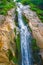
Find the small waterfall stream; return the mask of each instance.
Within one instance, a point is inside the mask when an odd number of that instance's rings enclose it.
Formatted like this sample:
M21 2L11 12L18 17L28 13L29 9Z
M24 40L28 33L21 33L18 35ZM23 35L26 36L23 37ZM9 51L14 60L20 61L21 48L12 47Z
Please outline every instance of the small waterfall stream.
M20 8L18 7L17 6L18 16L18 21L20 29L21 42L21 49L22 61L22 65L33 65L32 63L32 59L31 46L31 36L30 32L29 32L27 27L24 23L22 17L22 12Z

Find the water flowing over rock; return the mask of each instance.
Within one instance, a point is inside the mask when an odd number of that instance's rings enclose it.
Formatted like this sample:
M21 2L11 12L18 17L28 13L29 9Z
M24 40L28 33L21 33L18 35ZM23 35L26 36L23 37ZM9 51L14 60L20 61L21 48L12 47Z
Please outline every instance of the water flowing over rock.
M28 32L28 29L26 25L24 23L22 17L22 13L21 8L22 10L22 4L18 3L19 7L17 7L18 15L18 21L20 29L20 33L21 41L21 49L22 61L21 65L33 65L32 58L32 57L31 44L31 35L29 30Z
M27 18L28 22L29 25L32 31L32 33L37 42L37 44L40 48L40 52L43 48L43 23L41 23L41 22L36 13L37 12L34 12L28 8L29 9L25 8L25 11L23 8L23 15ZM43 54L41 53L42 58L43 58Z

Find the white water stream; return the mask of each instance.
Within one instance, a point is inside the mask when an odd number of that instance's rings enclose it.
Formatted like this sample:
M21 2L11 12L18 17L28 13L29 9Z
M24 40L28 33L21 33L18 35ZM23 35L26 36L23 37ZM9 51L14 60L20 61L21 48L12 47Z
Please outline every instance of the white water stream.
M18 23L19 23L19 27L20 27L20 36L21 36L21 55L22 55L22 65L34 65L32 64L32 55L31 55L31 48L30 48L30 45L31 45L31 38L30 39L31 35L30 32L28 30L27 26L24 23L22 18L22 10L21 10L22 6L19 5L20 7L17 7L17 11L18 11ZM21 8L20 7L21 7Z

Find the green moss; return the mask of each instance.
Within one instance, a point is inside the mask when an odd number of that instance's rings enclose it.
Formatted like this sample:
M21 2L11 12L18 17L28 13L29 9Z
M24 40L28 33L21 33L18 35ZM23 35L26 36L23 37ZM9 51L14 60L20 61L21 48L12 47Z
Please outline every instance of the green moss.
M17 35L16 42L18 50L19 53L20 51L20 33Z
M27 25L28 31L29 29L32 33L32 31L28 24L29 20L28 21L24 15L22 16L24 24Z
M36 41L35 39L32 39L32 47L33 55L34 63L39 64L37 65L42 65L42 59L40 55L38 54L40 50L41 49L37 46Z
M21 3L26 5L27 4L31 6L31 8L30 9L36 12L42 23L43 21L43 8L41 6L41 8L37 5L42 5L39 3L43 3L43 1L36 1L32 0L34 1L28 0L22 0Z
M15 19L15 24L18 28L18 13L19 12L15 11L16 14Z
M21 59L21 51L20 40L20 33L18 33L16 38L14 40L16 44L16 53L15 51L16 55L17 62L19 65L19 63Z
M15 57L13 57L12 61L16 64L18 64L17 58Z
M39 9L36 5L30 3L29 5L32 7L30 9L36 12L42 23L43 21L43 10Z
M28 21L24 15L22 16L23 20L23 21L25 25L28 24Z
M16 56L14 57L11 50L9 48L8 51L8 57L10 62L11 60L15 63L13 64L17 64L17 60Z
M42 22L43 24L43 10L38 9L36 12L38 16Z
M14 32L16 36L16 28L14 28Z
M32 46L33 52L39 51L39 47L37 46L36 41L35 39L32 39Z
M37 10L36 5L35 5L31 3L29 5L32 7L30 9L34 11L36 11Z
M10 49L8 49L8 55L9 61L12 60L13 56L13 55Z
M30 2L30 0L21 0L21 3L25 5L28 5Z

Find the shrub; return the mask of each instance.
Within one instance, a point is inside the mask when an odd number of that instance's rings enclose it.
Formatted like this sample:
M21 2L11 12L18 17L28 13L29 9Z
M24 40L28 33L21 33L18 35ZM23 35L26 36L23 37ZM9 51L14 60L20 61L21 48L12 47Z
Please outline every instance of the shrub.
M30 0L22 0L21 3L25 5L29 4L30 2Z
M33 52L38 52L39 51L39 47L37 46L36 41L35 39L32 39L32 46Z
M14 40L16 44L16 53L15 51L16 55L17 62L19 65L19 63L21 59L21 51L20 40L20 33L16 36L18 37L14 39Z
M6 1L8 0L3 0L2 2L1 0L0 7L0 14L5 15L6 15L8 10L14 7L15 5L14 4L16 3L10 2Z

